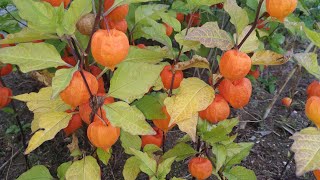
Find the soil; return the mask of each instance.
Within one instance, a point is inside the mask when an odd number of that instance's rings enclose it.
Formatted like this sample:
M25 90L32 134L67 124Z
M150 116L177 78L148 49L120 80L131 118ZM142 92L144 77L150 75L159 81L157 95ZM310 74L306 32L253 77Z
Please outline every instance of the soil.
M304 111L304 104L306 100L305 88L315 79L303 69L296 73L274 105L268 117L265 121L260 121L266 109L274 97L274 93L270 93L266 91L262 83L258 80L254 85L253 94L249 105L242 110L234 111L232 116L239 117L241 123L235 131L239 135L236 141L243 142L253 142L254 144L249 156L240 164L252 170L256 173L258 180L275 180L282 179L291 180L306 179L310 180L315 179L310 172L301 177L296 177L294 161L291 161L291 155L290 146L294 142L288 138L294 133L309 126L310 122L306 117ZM0 110L0 144L2 148L0 150L0 159L1 165L8 161L5 167L0 172L0 179L14 179L24 172L26 167L23 155L22 144L20 133L12 134L5 134L6 130L12 125L16 124L14 115ZM53 140L46 142L28 156L31 166L40 164L46 166L54 177L56 177L56 169L62 163L73 159L69 156L69 151L66 145L71 142L71 138L67 137L60 131ZM13 89L14 95L33 92L37 92L43 85L37 81L28 76L15 72L10 75L3 78L7 86ZM103 165L102 174L102 179L111 179L118 180L123 179L122 175L122 171L125 161L129 156L125 154L119 142L113 148L113 155L108 165ZM269 76L277 77L276 90L284 83L289 71L295 66L291 61L283 66L270 66L262 73L261 78L265 78ZM180 163L174 163L171 168L173 169L167 177L181 177L187 179L192 179L187 170L187 160ZM33 115L27 108L24 102L14 101L17 108L17 116L24 124L32 121ZM171 148L177 138L181 137L185 135L176 128L169 132L167 139L166 149ZM281 99L287 96L292 97L293 93L295 95L292 107L288 109L281 104ZM83 131L80 130L79 135L80 148L87 146L80 143L84 141ZM31 136L31 132L28 127L25 133L28 141ZM140 174L138 179L149 179L145 175ZM10 157L18 151L21 152L10 161ZM295 84L301 75L298 86L294 88ZM287 169L284 168L288 162Z

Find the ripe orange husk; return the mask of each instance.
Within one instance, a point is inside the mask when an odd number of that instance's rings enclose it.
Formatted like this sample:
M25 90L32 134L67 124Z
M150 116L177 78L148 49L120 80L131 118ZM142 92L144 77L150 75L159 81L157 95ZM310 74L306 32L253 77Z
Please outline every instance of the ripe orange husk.
M281 101L284 106L288 108L291 106L292 100L291 98L287 97L286 97L281 100Z
M319 128L320 128L320 97L315 96L311 96L307 101L305 109L305 112L308 118Z
M143 44L140 44L136 45L136 46L141 49L145 49L147 47Z
M267 11L271 17L277 18L279 21L284 22L284 19L295 10L298 2L297 0L266 0L266 5Z
M245 78L242 79L234 81L231 81L227 79L225 79L220 83L218 88L220 93L230 104L233 108L238 109L242 108L248 104L252 93L252 85L249 79Z
M104 81L102 77L101 76L98 80L98 93L105 93ZM98 67L93 65L88 68L90 68L90 72L96 77L103 71Z
M204 180L210 177L212 173L213 167L211 162L207 158L199 157L195 157L191 159L188 164L188 169L191 175L199 180Z
M252 75L255 79L258 79L260 75L260 72L258 68L256 70L252 71L250 69L250 73L249 71L248 75Z
M217 94L216 94L215 98L211 104L204 110L200 112L199 113L200 117L214 124L224 120L228 118L230 114L230 108L227 102L221 95Z
M168 66L165 66L160 75L163 83L164 88L166 89L170 89L172 78L173 74L171 70L171 65L166 65ZM175 72L175 76L173 85L173 89L177 89L180 85L180 84L183 79L183 72L179 70L178 70L176 71Z
M113 10L107 15L107 18L113 21L120 21L124 19L127 15L129 11L129 7L126 3L125 5L122 5L117 7ZM104 5L104 12L105 12L111 8L114 3L114 0L105 0Z
M65 8L69 5L71 0L42 0L49 3L54 7L58 7L59 6L63 3L64 3L64 8Z
M12 91L10 88L4 87L0 87L0 109L8 105L11 101Z
M314 81L308 86L307 91L308 98L309 97L316 96L320 97L320 82L318 81Z
M104 20L101 21L101 27L102 29L115 29L124 33L126 33L128 27L127 22L124 18L123 20L117 21L106 20L107 21L108 23L108 28L107 27L105 22L106 21Z
M125 59L129 52L129 42L127 36L122 32L115 29L110 29L112 30L99 30L95 32L92 38L91 46L92 54L95 60L100 64L106 67L107 67L113 71L115 69L116 65L123 61Z
M159 147L161 147L163 143L163 131L157 127L153 127L154 131L155 130L157 134L155 135L144 135L141 137L142 143L141 145L142 149L145 145L149 144L153 144Z
M189 23L190 19L192 19L191 26L198 26L201 22L201 16L199 12L195 12L197 13L188 14L186 17L186 23Z
M11 73L13 69L13 66L10 64L6 64L5 66L0 69L0 76L5 76Z
M68 136L77 130L82 126L82 122L81 118L79 114L74 114L73 116L72 114L71 120L70 120L68 125L65 129L64 127L64 133L65 131L66 136Z
M252 63L250 58L248 55L237 50L229 50L222 55L219 66L220 66L220 71L223 76L228 79L232 80L236 80L244 78L249 72L251 68Z
M166 35L169 36L172 34L173 30L173 28L169 25L167 23L163 23L164 27L165 25L166 31Z
M313 173L316 179L316 180L320 180L320 170L314 170Z
M79 106L79 112L80 116L82 119L86 124L90 124L90 115L92 111L92 107L91 109L89 102L88 102ZM96 121L101 121L100 117L106 122L110 121L107 119L105 110L102 107L98 109L97 114L99 115L95 115L93 119L94 123ZM106 97L104 101L104 105L106 105L114 102L114 98L112 97ZM106 95L104 94L99 94L96 96L100 96L101 97Z
M89 140L94 146L102 148L107 151L108 151L111 146L116 143L120 135L120 128L112 126L110 123L106 125L102 124L104 123L100 121L98 121L91 123L88 127L87 131L87 135Z
M78 71L74 73L69 85L63 90L60 94L61 99L67 104L74 108L84 103L88 102L90 95L86 85L79 71ZM91 92L93 95L97 94L98 88L98 82L94 76L90 73L85 71L83 71L84 76L87 82Z
M162 112L165 113L166 117L166 119L154 119L153 122L155 125L155 126L159 128L166 133L173 128L176 124L173 124L169 127L170 120L171 118L167 111L165 106L162 107Z
M176 14L176 18L181 24L183 22L185 17L184 14L180 13L178 13Z

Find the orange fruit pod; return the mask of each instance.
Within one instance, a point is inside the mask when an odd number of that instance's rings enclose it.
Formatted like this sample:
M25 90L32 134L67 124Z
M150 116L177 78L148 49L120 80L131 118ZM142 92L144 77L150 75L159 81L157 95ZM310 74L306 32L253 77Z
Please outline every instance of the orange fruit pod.
M249 79L245 78L242 79L234 81L231 81L227 79L225 79L220 83L218 88L220 92L220 93L230 104L233 108L238 109L242 108L248 104L252 93L252 85Z
M202 157L195 157L191 159L188 164L188 169L191 175L199 180L204 180L210 177L212 173L213 167L211 161L206 158Z
M13 66L10 64L6 64L5 66L0 69L0 76L5 76L11 73L13 69Z
M163 131L157 127L154 127L152 128L156 131L156 135L145 135L141 136L142 143L141 145L142 149L145 145L149 144L153 144L159 147L161 147L163 143Z
M287 97L286 97L281 100L281 101L284 106L288 108L291 106L292 100L291 98Z
M0 109L8 105L11 101L12 91L10 88L4 87L0 87Z
M227 102L221 95L217 94L216 94L215 98L211 104L204 110L198 113L200 114L201 119L204 119L210 122L215 124L228 118L230 114L230 108Z
M164 27L165 25L166 31L166 35L169 36L172 34L173 30L173 28L169 25L167 23L163 23Z
M320 97L315 96L311 96L307 101L305 108L305 112L308 118L319 128L320 128Z
M199 12L194 12L196 13L188 14L186 17L186 22L188 25L189 21L193 21L191 23L191 26L198 26L201 22L201 16Z
M255 79L258 79L260 76L260 72L258 68L254 71L249 70L251 71L249 71L248 75L252 75Z
M108 14L107 17L109 19L112 21L119 21L124 20L127 15L129 11L129 7L126 3L125 5L122 5L117 7ZM108 11L112 6L114 4L114 0L105 0L104 5L104 12Z
M252 63L250 57L246 54L237 50L229 50L222 55L219 66L221 74L226 78L232 80L236 80L244 78L249 72L251 68Z
M75 65L76 67L77 62L74 58L73 56L64 56L66 57L62 57L62 60L68 64L74 67ZM67 69L71 67L68 66L58 66L57 69Z
M84 103L88 102L89 98L90 98L90 94L80 72L78 71L74 73L72 78L69 84L60 94L61 99L67 104L74 108ZM84 76L88 84L90 90L93 95L97 94L98 88L98 82L94 76L90 73L85 71L83 71Z
M90 124L90 115L92 111L92 109L89 102L87 102L85 103L80 105L79 108L79 112L80 116L82 119L86 124ZM94 123L96 121L101 121L100 116L104 121L108 122L108 119L107 119L105 110L103 108L99 108L97 112L98 115L95 115L93 119ZM104 105L106 105L114 102L114 98L112 97L106 97L104 101ZM96 96L100 96L101 97L106 95L104 94L99 94Z
M320 180L320 170L314 170L313 173L316 179L316 180Z
M104 81L102 77L101 76L98 80L97 78L98 82L98 93L105 93ZM99 75L101 75L99 74L103 71L98 67L93 65L89 67L91 73L96 77Z
M145 49L147 47L143 44L140 44L136 45L136 46L141 49Z
M176 15L176 19L181 23L184 21L185 15L182 13L177 13Z
M87 135L90 142L95 146L103 149L106 151L108 151L111 146L116 143L120 135L120 128L112 126L109 122L106 126L102 121L97 121L92 123L88 126L87 133Z
M308 98L313 96L317 96L320 97L320 82L318 81L314 81L308 86L307 91Z
M266 7L267 11L271 17L277 18L279 21L284 22L284 19L295 10L298 2L297 0L280 0L282 1L276 0L266 0Z
M169 127L170 120L171 118L167 111L166 107L164 105L162 108L162 112L164 112L166 116L166 119L154 119L153 121L154 125L166 133L170 130L176 125L174 124Z
M65 8L70 4L71 0L42 0L49 3L54 7L57 7L61 5L63 2L64 4L64 8Z
M66 136L68 136L77 130L82 126L82 122L81 118L79 114L76 114L72 115L72 116L67 127L62 130L65 132Z
M109 29L115 29L124 33L126 33L128 27L127 22L124 18L123 20L117 21L115 21L107 20L108 24ZM101 23L101 28L103 29L107 29L107 27L105 22L106 20L102 20Z
M169 65L166 65L160 74L161 79L164 87L166 89L170 89L173 73L172 74L171 67L173 66ZM176 72L175 70L175 76L173 84L173 88L171 89L177 89L180 85L180 84L183 79L183 72L181 70L177 70Z
M129 52L129 48L130 48L128 39L126 35L122 32L115 29L110 29L112 30L99 30L95 32L92 38L91 46L92 54L95 60L100 64L106 67L107 67L113 71L115 69L116 65L123 61L125 59Z

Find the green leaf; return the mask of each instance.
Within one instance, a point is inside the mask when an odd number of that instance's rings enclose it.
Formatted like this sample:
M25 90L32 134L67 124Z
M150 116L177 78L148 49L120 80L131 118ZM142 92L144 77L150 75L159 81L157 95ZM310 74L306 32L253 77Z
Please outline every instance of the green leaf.
M76 67L65 69L60 69L56 71L55 75L52 80L52 91L53 91L52 95L52 99L56 98L59 94L62 91L68 86L72 78L74 73L78 70L78 66L74 66Z
M181 161L196 154L196 151L189 145L184 143L180 143L176 145L171 149L165 153L162 157L164 159L173 158L171 157L176 157L176 161Z
M201 6L210 6L216 4L225 2L227 0L187 0L189 8L191 9L189 10L193 10L199 8Z
M152 154L158 151L162 151L162 149L157 146L153 144L146 144L143 149L143 152L145 152L150 156L152 156Z
M61 53L63 49L64 50L66 47L67 43L63 41L61 41L57 39L47 39L49 40L45 40L45 43L51 44L51 45L55 46L56 50L57 48L58 53L62 54Z
M54 46L44 43L22 43L24 44L19 44L16 46L11 47L3 48L0 49L0 62L6 63L15 64L19 66L22 72L26 73L34 70L38 70L45 69L50 67L54 67L66 65L66 63L61 59L60 55L57 51Z
M57 175L60 180L64 180L65 179L65 175L69 167L71 166L72 162L70 161L68 162L66 162L60 165L57 169Z
M189 31L186 37L184 38L187 40L198 41L206 47L209 48L215 48L215 47L219 48L224 51L229 50L234 46L233 40L230 38L229 34L225 31L220 29L217 22L207 22L201 27L197 27Z
M168 49L164 48L158 48L156 47L152 49L141 49L135 46L130 46L130 48L129 53L124 62L146 63L155 64L160 62L165 58L167 58L168 54Z
M224 176L229 180L256 180L257 178L254 172L255 171L253 171L241 166L236 166L231 169L231 170L227 172L223 172Z
M146 95L144 96L133 104L143 113L146 118L147 119L151 120L158 119L165 119L166 117L166 116L162 110L163 103L163 99L160 103L161 100L155 96L150 95Z
M15 33L21 30L21 29L18 22L14 19L13 18L11 15L7 14L0 16L0 30L3 31L7 32L11 34L11 33ZM14 12L11 12L12 16L14 13ZM1 1L0 3L1 5ZM18 11L14 11L16 12Z
M252 143L232 143L226 146L227 152L226 167L230 167L236 164L238 164L245 158L249 155L250 151L254 144Z
M166 177L169 172L170 172L172 163L174 162L176 157L172 157L167 159L166 159L158 165L157 174L157 178L160 179L167 179Z
M202 139L211 145L214 145L216 143L227 140L228 138L228 133L226 129L222 126L218 126L216 127L215 127L211 130L207 132L204 132L202 135Z
M147 153L144 153L140 151L136 150L132 148L131 149L136 158L138 158L141 162L140 166L139 166L141 171L149 175L149 177L151 177L155 175L157 170L157 162L153 159L148 156Z
M316 46L320 47L320 33L319 33L315 31L311 30L305 26L304 27L303 29L307 36Z
M311 74L315 76L318 79L320 79L320 67L317 60L317 54L313 53L297 53L299 54L295 54L294 57L298 62L301 65Z
M22 29L21 31L13 34L8 34L8 35L5 39L1 40L0 39L0 44L9 44L27 42L31 42L35 40L50 39L55 39L59 37L57 36L52 34L48 34L44 33L31 29L27 27L27 28Z
M133 107L126 103L121 101L119 101L114 103L103 106L104 110L106 111L107 117L111 123L113 125L121 128L125 131L133 135L153 135L156 133L155 132L151 126L145 121L145 118L141 111L140 111L135 107L133 105Z
M239 120L236 118L231 118L233 119L228 119L220 122L219 121L218 126L223 126L226 130L227 133L231 133L233 128L237 125L239 124Z
M168 13L161 12L157 14L161 17L161 18L163 22L171 26L174 30L174 31L179 32L181 31L181 26L180 22L176 19L176 14L175 12L173 17L172 15Z
M250 53L255 51L260 47L262 46L263 48L263 43L258 39L256 31L253 31L249 36L248 38L244 43L239 50L242 52L246 53ZM245 27L241 34L237 36L238 40L238 42L241 42L247 34L251 28L251 26L246 26L248 27Z
M224 164L226 160L227 155L227 151L225 147L225 146L217 144L216 144L212 146L212 153L215 155L216 159L216 169L215 167L216 172L218 172Z
M137 24L143 21L144 21L149 18L154 17L156 13L163 12L168 9L169 6L168 5L160 4L150 4L146 5L142 5L137 8L135 12L135 23ZM155 16L159 17L158 15Z
M244 29L249 23L249 19L246 11L237 5L237 4L236 0L226 0L225 4L224 2L224 7L225 11L229 14L231 18L230 21L234 26L235 24L236 30L238 35L240 35Z
M65 14L65 16L62 23L64 30L61 31L59 35L67 34L70 35L74 34L74 33L76 29L76 24L81 17L91 12L92 10L92 1L86 0L74 0L71 4L69 8Z
M137 135L131 135L131 134L127 132L122 130L120 134L120 136L121 144L124 149L126 154L133 154L130 149L131 148L138 150L140 150L142 142L139 136Z
M160 74L164 66L165 65L155 65L144 63L123 62L119 65L113 76L111 80L110 85L109 95L113 97L118 98L125 101L130 103L136 99L142 98L144 94L148 92L150 88L154 85Z
M175 35L175 39L179 44L181 48L183 46L182 52L184 52L192 50L197 50L199 49L201 45L199 41L187 40L185 38L186 33L186 29L183 30L179 33ZM192 27L188 30L193 31L194 28L193 29Z
M71 180L87 179L94 180L100 180L101 178L101 174L100 176L101 171L96 159L91 156L87 156L82 159L74 162L73 163L69 168L66 173L66 179Z
M47 180L52 180L54 179L51 175L49 171L45 166L41 165L37 165L35 166L34 166L30 169L22 174L16 179L19 180L28 180L32 179Z
M123 176L125 180L135 180L140 172L140 168L139 168L141 163L139 159L137 157L133 156L134 157L131 157L127 159L125 164L124 167L123 172Z
M19 11L19 13L20 17L28 22L28 27L32 29L37 30L44 33L56 33L57 30L61 23L63 16L64 8L62 4L59 8L54 8L51 4L38 1L30 0L13 0L14 3Z
M307 172L319 169L320 165L320 133L319 129L313 127L309 127L304 129L299 132L295 133L290 139L294 140L294 142L292 146L291 145L291 150L295 153L294 157L296 164L296 174L297 176L301 176Z
M111 157L112 153L112 149L110 148L109 152L106 151L101 148L97 148L97 154L99 159L103 164L107 165L109 161L109 160Z

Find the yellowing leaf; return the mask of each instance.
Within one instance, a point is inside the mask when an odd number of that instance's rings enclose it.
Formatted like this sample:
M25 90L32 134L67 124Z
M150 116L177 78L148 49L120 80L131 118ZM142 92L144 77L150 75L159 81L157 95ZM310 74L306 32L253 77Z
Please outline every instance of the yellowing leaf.
M197 55L194 55L191 60L177 63L174 68L176 70L185 70L193 67L202 68L210 69L208 60L207 59Z
M251 58L253 66L254 65L280 65L286 63L289 59L280 54L273 52L269 50L262 50L254 53L254 54Z
M320 67L318 63L317 56L317 54L313 53L297 53L299 54L295 54L294 57L298 62L300 64L311 74L315 76L316 78L320 79Z
M154 64L158 63L168 56L168 49L166 48L156 48L156 47L148 49L141 49L137 47L133 46L130 46L130 48L128 56L126 57L125 62L132 62L143 63L141 62Z
M194 28L193 30L189 31L186 37L184 38L187 40L198 41L205 46L209 48L215 48L215 47L219 48L224 51L229 50L234 46L233 40L230 38L229 34L225 31L220 29L217 22L207 22L201 27Z
M140 172L140 167L139 169L140 163L141 163L137 157L133 156L127 159L123 169L123 176L125 180L135 180L138 175Z
M1 48L0 51L0 61L4 63L16 64L20 67L21 71L25 73L28 72L35 70L39 70L54 67L60 66L67 65L61 58L60 55L53 45L52 45L45 43L23 43L13 47Z
M182 131L186 132L191 136L194 141L195 139L195 133L198 116L198 112L206 109L213 100L214 96L214 92L213 88L201 80L197 78L189 78L185 79L181 82L180 90L175 96L166 98L164 102L166 106L167 110L171 117L170 125L171 124L177 123Z
M224 7L225 11L227 11L231 18L230 21L236 28L237 34L241 34L243 30L249 23L249 19L246 11L237 5L237 4L236 0L226 0L225 4L224 2Z
M53 139L54 137L59 131L67 126L70 120L72 115L64 112L51 112L45 114L40 117L39 122L39 128L44 128L40 130L39 130L32 136L30 140L27 148L24 154L28 154L35 149L41 145L45 141Z
M151 177L155 175L157 170L157 162L153 159L149 157L147 153L139 151L135 149L131 148L131 150L137 159L141 162L140 165L140 170L145 173L149 175L149 177Z
M83 160L76 161L69 167L66 173L65 178L68 180L100 180L101 178L101 171L96 159L91 156L87 156L82 159Z
M70 152L71 156L76 157L76 156L80 156L81 154L81 152L78 144L79 144L78 138L77 137L75 133L73 133L72 136L72 142L69 144L67 146Z
M51 73L47 70L44 70L40 71L33 71L29 73L30 76L38 81L42 83L46 86L51 86L52 82L52 78L54 77L54 74Z
M296 134L289 138L294 140L293 146L292 144L291 149L295 154L294 157L296 165L296 176L300 176L307 172L315 170L320 168L320 132L317 128L311 127L304 129L299 132L295 133Z
M175 39L179 44L181 48L183 46L182 52L184 52L192 50L197 50L199 49L201 44L200 45L199 41L187 40L185 39L186 29L183 30L175 35ZM189 30L190 32L194 30L195 29L191 27Z
M256 31L253 31L245 42L241 47L239 50L242 52L246 53L250 53L255 51L256 50L261 46L263 45L261 41L260 42L256 35ZM238 38L238 42L241 42L246 35L249 31L251 28L251 26L246 26L243 31L239 36Z
M37 93L33 93L25 94L14 96L14 99L16 99L27 103L29 110L34 112L35 113L42 113L56 111L64 111L70 108L70 107L63 102L59 97L53 100L51 98L52 91L52 87L45 87L47 88L43 88Z
M119 101L114 103L103 106L104 110L106 111L107 117L113 126L119 127L125 131L133 135L153 135L156 133L155 132L151 126L147 123L144 116L142 112L135 107L121 101Z

